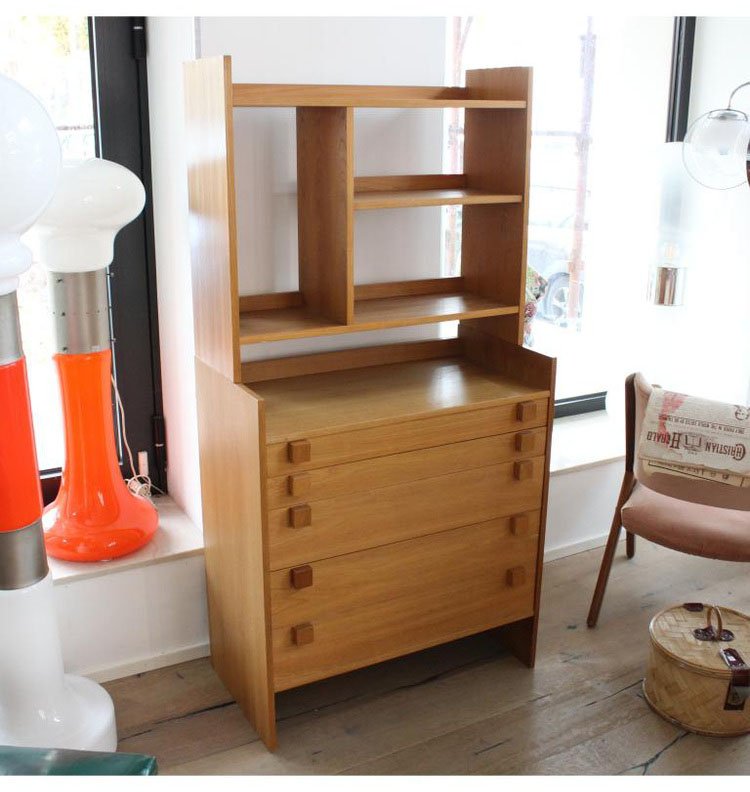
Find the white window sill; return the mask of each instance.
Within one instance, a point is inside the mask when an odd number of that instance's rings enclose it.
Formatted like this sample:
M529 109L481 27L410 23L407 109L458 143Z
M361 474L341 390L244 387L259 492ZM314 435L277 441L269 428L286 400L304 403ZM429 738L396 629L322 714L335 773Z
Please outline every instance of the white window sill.
M95 562L68 562L50 558L48 562L55 584L62 584L154 564L202 554L204 545L202 533L169 496L155 498L155 504L159 513L159 529L151 542L140 550L127 556L109 561Z
M568 472L622 459L625 454L625 441L624 416L614 416L605 410L595 412L555 419L552 436L552 448L550 469L551 475Z

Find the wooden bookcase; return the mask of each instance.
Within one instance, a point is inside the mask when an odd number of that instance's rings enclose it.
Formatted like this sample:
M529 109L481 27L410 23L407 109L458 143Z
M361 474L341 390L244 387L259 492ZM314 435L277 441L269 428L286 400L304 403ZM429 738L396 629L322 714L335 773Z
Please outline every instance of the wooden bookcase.
M493 627L505 645L531 667L535 656L553 407L555 361L523 348L531 72L526 67L468 71L466 88L233 84L229 57L201 59L186 65L185 77L199 437L212 658L214 666L270 749L276 744L274 695L279 691ZM238 291L233 124L235 108L296 107L299 291L241 296ZM353 271L355 212L450 204L463 205L461 276L358 285ZM355 107L395 108L465 107L464 174L357 177L354 172ZM440 322L459 319L457 338L383 345L241 363L241 346Z

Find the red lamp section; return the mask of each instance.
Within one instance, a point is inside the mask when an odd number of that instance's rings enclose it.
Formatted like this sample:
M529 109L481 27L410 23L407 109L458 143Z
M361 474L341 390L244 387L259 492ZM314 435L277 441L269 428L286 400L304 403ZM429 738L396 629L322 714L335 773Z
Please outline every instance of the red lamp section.
M21 358L11 363L0 367L0 532L13 531L31 525L39 520L42 513L42 507L26 372L25 358Z
M110 377L112 351L108 350L89 354L55 354L62 396L65 427L66 462L57 499L45 509L44 522L48 554L59 559L75 561L95 561L123 556L141 548L150 541L157 529L158 521L157 512L149 501L135 496L129 491L122 477L115 446Z

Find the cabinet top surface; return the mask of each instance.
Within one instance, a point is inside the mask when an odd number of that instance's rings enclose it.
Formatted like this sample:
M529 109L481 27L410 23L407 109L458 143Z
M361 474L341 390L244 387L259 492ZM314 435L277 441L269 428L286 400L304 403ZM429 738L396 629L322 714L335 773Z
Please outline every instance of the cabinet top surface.
M462 358L441 359L411 362L288 378L253 384L248 387L265 400L267 442L279 442L291 438L409 419L441 410L461 411L505 401L549 397L549 391L537 389L510 378L481 369Z

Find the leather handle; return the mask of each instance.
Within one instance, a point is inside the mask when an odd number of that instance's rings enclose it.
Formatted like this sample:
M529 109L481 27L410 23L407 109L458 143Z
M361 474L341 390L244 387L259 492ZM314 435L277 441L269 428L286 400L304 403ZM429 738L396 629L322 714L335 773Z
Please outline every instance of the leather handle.
M724 630L722 614L720 608L714 605L706 605L707 611L707 623L705 627L701 628L694 628L693 633L694 637L701 641L728 642L734 640L734 634L729 630ZM712 622L715 614L717 626L715 629Z

